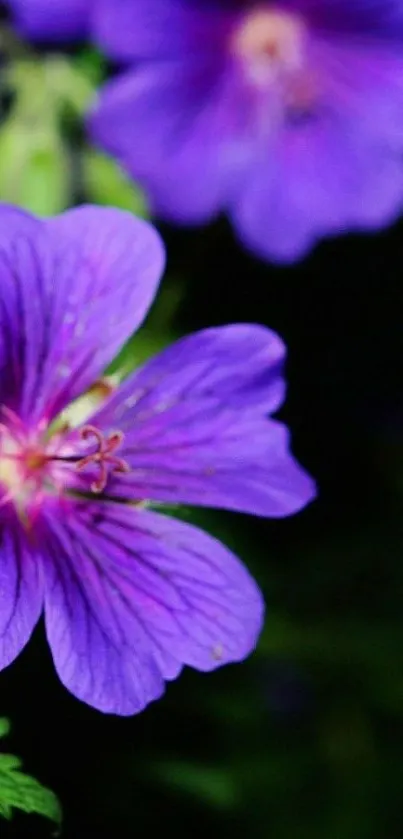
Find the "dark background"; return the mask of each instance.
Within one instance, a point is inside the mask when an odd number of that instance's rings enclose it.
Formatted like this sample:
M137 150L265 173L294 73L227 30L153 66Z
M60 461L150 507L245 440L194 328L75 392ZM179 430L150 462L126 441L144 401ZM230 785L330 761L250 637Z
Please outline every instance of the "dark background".
M263 587L267 604L266 628L257 651L248 662L208 675L188 671L167 689L166 697L135 718L123 719L103 716L72 698L56 679L41 627L18 661L0 675L0 713L10 717L14 727L6 748L23 757L25 769L59 794L64 810L63 838L116 836L122 839L171 833L179 837L249 837L277 839L396 839L401 838L403 757L403 627L401 618L403 579L403 423L402 380L403 226L373 237L351 236L320 245L312 256L296 267L280 270L258 262L238 247L224 221L205 230L189 231L161 227L170 255L163 301L180 291L171 326L177 335L210 325L239 321L267 323L284 337L289 349L287 402L280 415L292 428L294 453L319 482L320 498L298 516L275 522L231 514L187 511L183 514L220 537L238 552ZM35 816L16 815L12 823L1 822L1 837L52 836L53 826ZM158 345L161 319L152 316L144 334Z

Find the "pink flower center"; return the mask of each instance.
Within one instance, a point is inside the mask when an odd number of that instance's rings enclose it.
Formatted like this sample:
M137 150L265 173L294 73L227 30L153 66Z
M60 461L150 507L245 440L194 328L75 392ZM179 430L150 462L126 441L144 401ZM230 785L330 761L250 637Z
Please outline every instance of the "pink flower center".
M262 5L255 7L243 17L233 34L231 45L233 53L241 60L247 79L254 87L265 90L277 85L283 94L285 107L290 110L305 110L316 103L318 92L317 82L309 64L307 52L308 36L307 28L301 17L293 13Z
M46 495L62 495L67 491L102 493L106 487L110 474L117 472L127 472L129 468L126 462L116 454L124 438L123 434L117 431L105 436L99 429L92 425L86 425L77 432L71 433L69 428L63 427L49 436L49 428L44 424L33 430L26 429L21 421L12 411L4 407L0 410L5 420L0 426L0 507L12 502L18 513L26 515L36 510ZM78 473L88 474L88 487L77 481Z

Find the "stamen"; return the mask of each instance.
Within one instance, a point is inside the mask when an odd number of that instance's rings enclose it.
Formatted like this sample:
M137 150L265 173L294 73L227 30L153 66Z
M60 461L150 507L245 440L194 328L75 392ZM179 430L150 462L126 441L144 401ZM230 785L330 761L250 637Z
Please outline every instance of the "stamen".
M98 447L96 451L79 459L76 465L76 470L81 471L90 465L95 464L100 468L100 475L91 485L91 491L98 494L102 493L106 486L109 474L116 472L125 473L131 470L126 461L113 454L124 440L124 434L119 431L111 433L106 439L99 429L92 425L88 425L81 429L81 437L85 440L93 438Z

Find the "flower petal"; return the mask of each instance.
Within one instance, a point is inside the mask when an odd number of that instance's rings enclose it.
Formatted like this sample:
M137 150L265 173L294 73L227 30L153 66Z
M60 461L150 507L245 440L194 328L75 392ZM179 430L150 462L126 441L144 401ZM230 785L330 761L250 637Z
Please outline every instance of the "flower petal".
M0 307L0 364L4 373L2 384L2 400L19 413L22 419L34 422L46 415L49 420L94 382L143 319L153 299L163 266L163 248L159 237L151 226L127 213L105 208L82 207L45 222L36 222L3 206L0 210L0 272L1 284Z
M254 126L249 116L254 105L235 64L226 55L211 58L208 53L204 60L190 59L185 64L179 61L146 63L128 72L105 86L89 119L89 129L94 141L117 158L126 169L146 190L154 212L163 217L186 223L199 223L218 213L228 202L254 150Z
M398 129L397 125L382 137L382 128L368 127L370 111L367 104L367 115L361 116L355 107L354 117L335 111L327 111L303 125L287 126L279 136L269 160L266 149L262 147L230 210L230 215L240 237L246 246L263 257L279 262L290 262L303 257L316 240L324 236L344 233L350 229L357 230L376 229L392 222L403 209L403 169L397 146ZM379 120L379 107L373 109L374 125L385 125L385 121Z
M220 9L220 4L216 2L209 5L201 0L137 0L118 0L98 0L94 5L92 17L92 27L95 38L110 57L125 61L142 58L175 58L180 50L190 54L204 50L207 38L210 51L218 38L222 37L221 31L228 27L228 9ZM229 21L234 16L231 11Z
M9 665L18 655L26 645L40 616L43 604L43 588L41 559L35 547L26 541L21 528L15 523L9 522L2 526L1 534L0 589L0 670Z
M79 698L103 711L120 714L136 713L163 692L163 679L175 679L184 664L206 671L247 656L254 647L261 628L263 607L259 590L239 561L217 541L189 525L133 507L83 502L74 504L69 515L59 520L57 514L46 520L46 578L45 612L47 632L58 674L67 688Z
M173 503L197 504L229 508L260 515L283 516L302 508L314 495L314 484L289 453L289 435L283 426L264 417L267 412L276 408L283 397L283 383L279 373L284 348L269 330L258 327L239 325L204 331L178 342L127 380L91 421L106 433L120 430L125 436L118 454L131 466L128 474L111 476L106 490L108 495Z
M147 637L127 596L125 576L121 576L110 545L91 527L98 527L96 514L93 508L76 505L63 520L58 512L42 520L45 567L45 617L47 634L57 672L64 685L81 700L104 712L126 715L138 712L163 693L163 681L153 660Z
M403 13L401 0L286 0L288 8L305 17L311 25L327 32L332 30L362 38L383 38L387 37L392 40L401 38L403 33Z
M89 13L89 5L88 0L64 0L60 2L56 0L6 0L14 14L16 25L24 34L33 39L43 41L65 41L83 36L86 32Z
M285 386L283 372L286 350L284 343L274 331L260 325L240 323L216 328L208 328L182 338L150 360L127 381L123 384L108 407L108 413L136 392L138 410L148 410L149 405L174 403L187 398L211 398L244 411L249 409L258 410L262 414L272 413L279 408L284 398Z
M148 192L155 213L179 223L201 223L223 211L228 211L243 242L261 256L288 263L304 255L319 238L351 230L380 228L394 220L403 208L402 140L403 122L402 60L403 16L401 0L283 0L278 9L296 15L305 25L306 72L295 76L298 103L298 81L302 91L301 109L290 107L288 86L274 75L270 85L251 84L235 55L231 55L231 30L240 14L248 15L249 4L216 0L212 5L193 0L141 0L137 3L112 4L103 0L99 20L105 42L116 56L144 59L138 68L105 88L89 123L96 142L115 155ZM308 96L307 113L304 106L306 84ZM214 26L213 8L220 25Z

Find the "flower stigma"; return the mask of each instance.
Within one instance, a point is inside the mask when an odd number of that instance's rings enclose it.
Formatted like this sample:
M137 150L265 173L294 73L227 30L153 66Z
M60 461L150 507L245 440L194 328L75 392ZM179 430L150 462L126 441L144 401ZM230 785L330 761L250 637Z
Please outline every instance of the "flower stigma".
M106 435L94 425L86 425L74 431L64 425L60 427L49 437L49 428L41 422L35 429L26 428L18 416L4 405L1 410L4 420L0 425L0 506L12 504L21 518L26 521L36 513L47 495L85 495L89 492L99 495L104 492L111 474L129 472L129 465L116 454L124 439L123 432L115 431ZM78 482L78 473L84 473L83 478Z
M91 490L95 493L101 493L106 488L109 473L107 468L110 467L110 472L119 472L123 473L127 472L131 469L126 462L113 454L123 441L124 437L123 433L119 431L111 433L107 438L94 426L88 425L81 429L80 434L84 441L93 437L97 446L96 451L78 460L76 464L76 470L81 471L91 464L95 464L99 466L100 472L99 477L91 483Z

